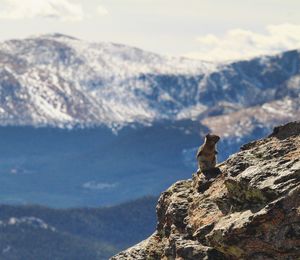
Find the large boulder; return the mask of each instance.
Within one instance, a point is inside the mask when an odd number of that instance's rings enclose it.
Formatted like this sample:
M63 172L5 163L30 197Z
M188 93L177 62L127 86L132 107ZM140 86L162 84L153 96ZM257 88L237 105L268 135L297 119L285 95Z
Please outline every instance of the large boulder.
M269 137L244 145L238 153L219 165L215 173L210 175L194 174L191 180L178 181L160 196L157 207L158 224L155 233L143 242L113 257L112 260L137 259L164 259L168 260L177 259L193 260L206 259L285 259L289 260L300 259L300 122L293 122L283 126L276 127Z

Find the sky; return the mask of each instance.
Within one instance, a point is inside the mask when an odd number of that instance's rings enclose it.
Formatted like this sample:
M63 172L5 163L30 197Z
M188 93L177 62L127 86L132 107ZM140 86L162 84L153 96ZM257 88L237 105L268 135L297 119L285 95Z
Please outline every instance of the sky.
M176 56L182 56L211 61L219 61L239 59L244 59L259 55L272 54L287 50L300 48L300 0L253 0L249 1L233 0L0 0L0 41L15 38L24 38L34 35L53 33L62 33L88 41L94 42L105 41L127 44L158 53Z

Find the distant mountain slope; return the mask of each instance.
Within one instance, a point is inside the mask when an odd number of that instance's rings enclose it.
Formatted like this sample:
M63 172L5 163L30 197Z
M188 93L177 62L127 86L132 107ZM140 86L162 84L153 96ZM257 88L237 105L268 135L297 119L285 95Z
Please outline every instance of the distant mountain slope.
M49 125L62 127L78 125L106 125L114 129L127 124L137 122L145 124L162 119L176 120L190 118L199 119L212 115L219 115L262 104L287 97L296 98L299 94L299 77L300 65L299 52L295 50L272 56L266 56L244 61L222 64L216 64L179 58L171 58L144 51L133 47L111 43L88 43L65 35L53 34L19 40L6 41L0 45L0 122L3 126L7 124L18 125Z
M43 207L33 206L0 206L0 259L30 259L34 260L45 259L101 259L105 260L118 251L131 245L151 234L151 230L155 227L155 206L157 199L152 197L148 197L110 208L103 208L95 209L91 208L63 210L51 209Z
M274 101L267 102L262 105L245 108L229 114L209 117L202 120L202 123L213 132L218 134L223 138L219 147L222 152L220 157L223 159L236 152L243 143L251 141L257 138L265 137L271 130L275 124L279 125L291 121L295 121L300 119L300 98L294 98L288 97Z
M2 110L0 120L1 124L44 125L60 126L81 124L86 125L104 124L112 127L116 124L123 124L134 121L151 121L156 118L163 118L164 111L157 111L156 107L151 107L150 100L138 93L146 94L152 92L151 80L146 75L200 75L209 70L213 69L216 65L180 58L169 58L124 45L109 43L88 43L64 35L54 34L20 40L13 40L5 42L0 45L0 80L2 101L0 106ZM161 101L165 100L174 104L181 101L172 100L167 90L159 94ZM177 82L178 77L174 77Z
M201 143L205 133L211 131L221 135L218 158L220 162L239 149L240 144L262 137L275 125L299 119L300 73L300 51L294 50L275 55L223 64L216 64L180 58L171 58L123 45L111 43L89 43L62 34L55 34L7 41L0 44L0 125L13 127L0 127L0 188L3 192L0 202L13 203L40 203L57 207L110 205L149 194L158 194L177 179L186 178L184 174L195 170L195 151Z
M151 126L143 127L125 127L116 135L107 127L76 129L69 130L56 128L10 127L0 127L0 203L21 204L40 204L55 207L76 207L113 205L147 195L157 195L171 183L180 178L186 178L185 173L193 171L195 167L194 163L187 163L184 151L187 148L192 148L200 141L199 134L204 134L208 130L197 122L180 120L174 123L169 121L155 123Z

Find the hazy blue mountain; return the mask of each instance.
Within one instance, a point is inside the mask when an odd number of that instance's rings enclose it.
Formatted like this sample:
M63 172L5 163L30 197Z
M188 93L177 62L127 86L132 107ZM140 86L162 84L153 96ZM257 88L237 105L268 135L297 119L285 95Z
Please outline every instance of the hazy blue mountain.
M167 186L178 179L188 177L185 172L191 172L196 168L186 162L183 151L188 148L192 148L199 139L199 133L205 134L204 127L200 128L199 123L188 121L178 121L176 122L162 122L146 127L136 126L123 128L118 135L113 134L109 128L103 127L70 130L55 128L7 127L0 128L0 185L1 193L0 202L5 203L14 203L23 204L31 203L49 205L57 207L92 206L109 205L151 194L157 195Z
M152 197L148 197L113 207L94 209L90 208L74 209L53 209L37 206L0 206L0 259L12 260L13 259L30 259L34 260L47 259L88 259L101 259L105 260L122 249L126 248L136 243L150 234L155 227L155 206L158 200Z

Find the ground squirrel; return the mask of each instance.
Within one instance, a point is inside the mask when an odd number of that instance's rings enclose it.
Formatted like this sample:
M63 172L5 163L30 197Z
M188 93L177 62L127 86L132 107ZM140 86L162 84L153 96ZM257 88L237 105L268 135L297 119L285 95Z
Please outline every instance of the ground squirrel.
M198 166L199 168L197 172L202 172L215 168L216 164L216 156L217 152L216 147L216 143L219 141L220 137L216 135L210 134L205 135L205 139L204 143L200 146L198 150L197 155Z

